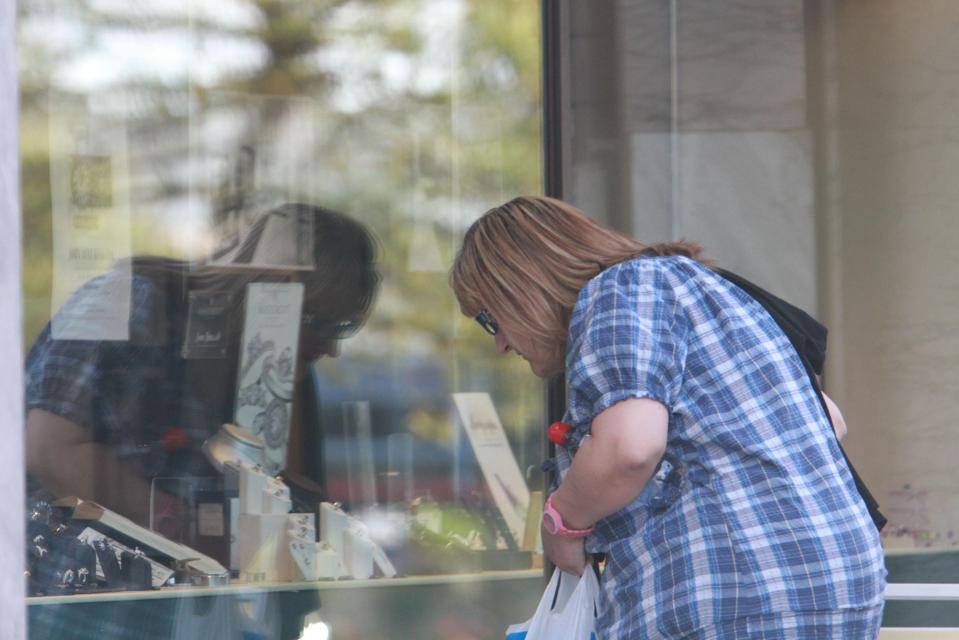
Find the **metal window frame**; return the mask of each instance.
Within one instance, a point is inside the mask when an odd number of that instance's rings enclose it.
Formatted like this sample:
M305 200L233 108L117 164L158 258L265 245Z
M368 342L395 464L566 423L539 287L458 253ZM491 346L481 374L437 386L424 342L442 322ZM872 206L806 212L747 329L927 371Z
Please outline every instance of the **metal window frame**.
M567 49L562 43L569 34L567 0L543 0L541 4L542 44L543 161L544 173L544 194L561 200L564 196L564 175L566 168L564 149L568 148L568 140L562 135L564 122L568 121L567 101L568 56ZM560 375L548 382L546 403L548 423L561 419L565 410L565 377ZM548 452L551 456L554 448L543 435L544 448L548 447Z

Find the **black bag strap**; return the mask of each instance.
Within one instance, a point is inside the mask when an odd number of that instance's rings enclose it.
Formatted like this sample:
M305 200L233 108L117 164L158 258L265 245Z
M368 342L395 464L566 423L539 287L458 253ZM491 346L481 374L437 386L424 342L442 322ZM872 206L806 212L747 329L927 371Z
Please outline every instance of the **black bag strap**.
M766 310L784 333L798 354L824 412L835 434L835 429L817 376L822 374L825 359L827 328L802 310L779 298L737 274L715 267L714 272L739 288L752 298ZM837 437L837 445L851 473L856 487L866 506L870 516L877 529L881 531L888 519L880 512L878 503L853 466Z

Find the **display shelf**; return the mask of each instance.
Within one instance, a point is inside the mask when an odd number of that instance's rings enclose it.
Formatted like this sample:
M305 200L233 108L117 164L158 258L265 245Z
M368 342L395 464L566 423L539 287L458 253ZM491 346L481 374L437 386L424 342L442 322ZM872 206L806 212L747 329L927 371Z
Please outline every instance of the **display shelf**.
M885 592L885 599L890 600L940 601L959 601L959 584L910 583L888 583Z
M950 553L959 554L959 547L933 547L901 548L883 549L886 556L898 557L903 556L924 556L938 554Z
M183 586L141 591L116 591L54 596L39 596L26 599L28 606L71 604L178 598L189 598L219 596L230 597L256 593L312 591L427 586L467 583L533 579L543 576L542 569L526 569L520 570L454 574L413 576L367 579L346 579L308 582L293 582L271 583L267 582L241 583L212 587Z

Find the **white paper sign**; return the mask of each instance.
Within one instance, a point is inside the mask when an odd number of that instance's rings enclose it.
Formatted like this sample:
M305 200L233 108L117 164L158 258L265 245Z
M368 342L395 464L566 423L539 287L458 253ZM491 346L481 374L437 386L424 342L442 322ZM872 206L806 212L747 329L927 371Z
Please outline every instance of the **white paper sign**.
M518 545L523 542L530 497L528 486L513 454L494 406L488 393L453 393L453 399L463 426L480 466L493 499Z
M50 140L51 192L53 210L53 271L52 304L56 310L81 286L85 287L83 293L53 317L52 332L54 339L88 340L129 340L129 318L132 281L129 268L112 272L104 279L90 280L111 270L119 259L131 255L131 232L126 131L122 121L107 120L88 113L59 111L56 104L51 103Z
M237 425L261 437L266 444L265 467L270 474L275 474L285 467L294 389L294 381L303 298L303 285L299 283L254 283L247 286L246 309L234 420Z

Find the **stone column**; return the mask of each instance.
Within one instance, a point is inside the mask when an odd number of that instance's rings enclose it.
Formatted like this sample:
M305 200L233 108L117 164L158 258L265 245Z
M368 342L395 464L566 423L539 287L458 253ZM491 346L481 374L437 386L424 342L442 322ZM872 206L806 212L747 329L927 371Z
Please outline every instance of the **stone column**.
M19 185L18 118L18 82L15 60L16 53L15 2L2 2L0 6L0 230L0 311L0 426L3 432L0 450L0 502L3 506L3 514L0 518L0 609L4 637L13 640L26 638L24 562L24 465L23 442L21 289L21 231Z

